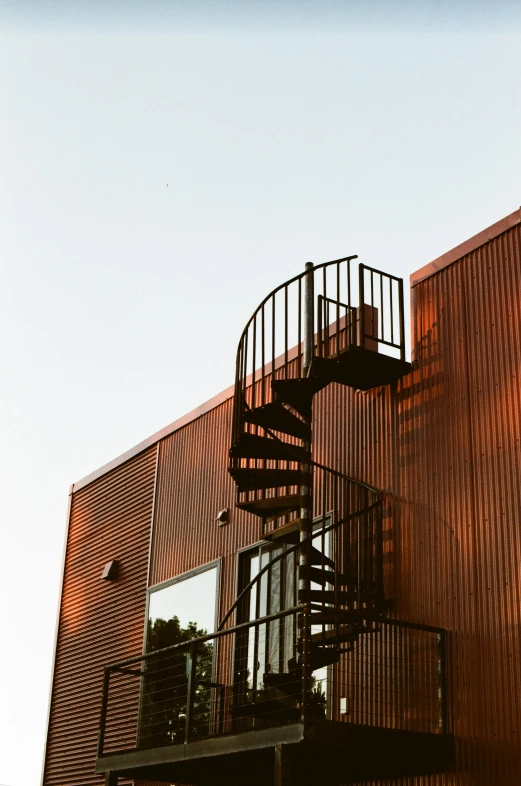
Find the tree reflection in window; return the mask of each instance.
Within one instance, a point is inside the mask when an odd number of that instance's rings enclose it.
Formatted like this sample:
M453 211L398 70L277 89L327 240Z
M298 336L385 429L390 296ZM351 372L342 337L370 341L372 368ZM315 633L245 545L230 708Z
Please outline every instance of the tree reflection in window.
M161 652L146 661L141 707L141 719L139 741L142 747L157 747L185 742L185 737L190 646L187 642L214 631L217 578L217 569L214 567L150 592L147 626L147 653L159 651L171 646L186 643L187 646L165 653ZM212 713L212 700L211 689L214 649L212 641L197 644L194 695L191 722L191 739L209 736Z

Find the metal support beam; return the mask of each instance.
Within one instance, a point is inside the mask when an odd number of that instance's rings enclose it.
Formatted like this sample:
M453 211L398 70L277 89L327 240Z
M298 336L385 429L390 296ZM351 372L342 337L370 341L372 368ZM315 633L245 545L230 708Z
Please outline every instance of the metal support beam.
M312 487L313 479L310 461L301 462L302 480L300 491L300 532L298 601L304 605L303 612L299 617L299 642L301 654L302 672L302 692L301 715L303 723L308 713L307 708L311 685L311 678L312 674L310 644L311 629L310 622L310 586L309 571L311 560L313 517L313 508ZM304 280L305 287L304 294L304 376L308 375L311 365L313 353L314 341L314 268L312 263L308 262L305 267L306 273ZM311 460L311 439L301 442ZM311 430L311 412L307 424Z
M291 769L289 756L289 752L286 745L277 745L274 749L274 754L275 758L274 763L274 786L291 786Z

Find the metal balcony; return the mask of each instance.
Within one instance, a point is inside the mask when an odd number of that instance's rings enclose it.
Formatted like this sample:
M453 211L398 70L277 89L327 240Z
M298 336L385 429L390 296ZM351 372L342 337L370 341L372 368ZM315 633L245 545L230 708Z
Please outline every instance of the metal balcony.
M284 661L284 631L291 638L299 628L304 609L300 606L105 667L96 772L105 774L107 784L116 784L118 777L168 783L221 784L247 784L286 783L344 783L423 775L447 770L450 755L446 685L445 632L440 629L383 618L364 618L352 613L323 628L322 652L330 653L306 691L301 655ZM271 664L263 654L271 650Z

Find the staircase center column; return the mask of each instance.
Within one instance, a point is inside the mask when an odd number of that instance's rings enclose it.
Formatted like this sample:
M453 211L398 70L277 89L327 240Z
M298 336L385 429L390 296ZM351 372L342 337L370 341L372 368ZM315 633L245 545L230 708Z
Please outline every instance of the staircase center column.
M300 537L299 560L299 602L303 604L303 613L301 617L299 635L302 658L301 662L303 691L302 698L302 721L304 722L309 714L309 701L312 672L310 638L311 638L310 577L313 518L313 512L311 450L311 438L310 441L303 441L302 445L308 455L308 460L301 463L302 483L300 490ZM313 263L309 262L305 266L306 274L304 278L304 346L303 359L304 379L309 375L313 353L314 337L314 284ZM312 397L310 397L309 408L305 419L311 431L312 411Z

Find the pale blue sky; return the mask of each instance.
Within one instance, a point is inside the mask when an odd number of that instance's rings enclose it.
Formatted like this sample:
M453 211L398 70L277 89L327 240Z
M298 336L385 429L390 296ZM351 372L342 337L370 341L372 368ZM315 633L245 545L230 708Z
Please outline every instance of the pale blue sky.
M123 3L27 2L0 2L0 208L1 354L0 423L2 446L2 549L0 553L0 622L6 635L0 653L0 673L4 674L0 720L0 784L33 786L39 781L68 485L231 384L236 345L249 314L269 290L300 270L307 259L319 262L356 252L367 263L407 277L411 272L521 205L521 29L518 3L367 3L300 3Z

